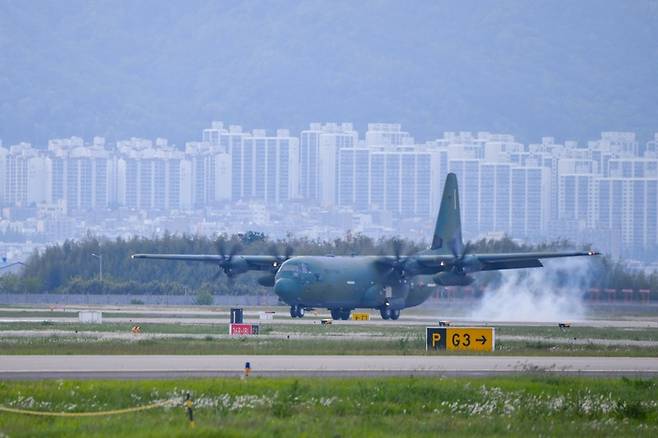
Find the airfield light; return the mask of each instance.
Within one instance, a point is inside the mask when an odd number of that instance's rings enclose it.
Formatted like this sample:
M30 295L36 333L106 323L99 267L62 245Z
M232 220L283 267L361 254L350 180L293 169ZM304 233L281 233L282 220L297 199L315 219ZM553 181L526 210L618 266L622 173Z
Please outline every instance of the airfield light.
M99 279L102 283L103 277L103 264L102 262L103 258L102 254L98 254L93 253L89 254L93 257L98 259L99 261Z

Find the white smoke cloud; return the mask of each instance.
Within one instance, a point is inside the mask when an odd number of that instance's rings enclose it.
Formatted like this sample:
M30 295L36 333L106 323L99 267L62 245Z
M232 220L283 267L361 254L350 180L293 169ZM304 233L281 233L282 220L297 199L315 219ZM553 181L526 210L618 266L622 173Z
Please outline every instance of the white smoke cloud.
M586 316L582 297L592 283L594 276L594 267L589 257L577 258L553 259L542 261L544 268L501 271L502 278L500 284L485 289L483 299L469 317L477 320L494 321L550 322L582 319Z

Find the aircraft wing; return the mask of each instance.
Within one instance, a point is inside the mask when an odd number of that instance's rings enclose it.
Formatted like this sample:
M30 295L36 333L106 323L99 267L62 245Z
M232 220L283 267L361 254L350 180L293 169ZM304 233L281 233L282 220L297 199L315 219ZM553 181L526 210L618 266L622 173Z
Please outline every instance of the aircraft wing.
M147 259L166 260L177 261L200 262L219 264L226 259L222 255L201 254L135 254L130 257L136 259ZM250 270L268 270L273 267L275 263L279 263L278 257L267 255L235 255L232 259L244 261Z
M496 270L526 268L542 267L541 259L566 257L589 256L597 255L600 253L593 251L567 251L563 252L544 252L522 253L477 254L472 255L477 258L481 265L481 270Z
M543 252L521 253L471 254L467 255L467 263L472 263L476 259L479 265L477 270L497 270L527 268L539 267L543 266L540 259L565 257L588 256L600 255L594 251L565 251L563 252ZM422 254L414 257L425 266L432 267L444 266L446 270L451 267L455 261L455 257L451 255L437 254Z

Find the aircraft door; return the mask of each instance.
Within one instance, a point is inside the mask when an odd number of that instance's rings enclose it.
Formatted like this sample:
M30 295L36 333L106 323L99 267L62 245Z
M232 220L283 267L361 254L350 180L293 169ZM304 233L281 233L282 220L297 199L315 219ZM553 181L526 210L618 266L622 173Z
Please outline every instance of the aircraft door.
M320 277L320 273L315 273L307 263L300 263L299 268L299 273L300 279L303 284L310 284L319 281Z

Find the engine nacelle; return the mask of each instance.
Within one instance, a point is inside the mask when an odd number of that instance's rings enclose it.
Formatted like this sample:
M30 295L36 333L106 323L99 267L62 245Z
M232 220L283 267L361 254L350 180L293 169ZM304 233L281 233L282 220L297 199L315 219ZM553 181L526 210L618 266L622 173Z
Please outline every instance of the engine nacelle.
M433 278L434 282L439 285L444 286L466 286L471 284L474 280L473 278L467 275L463 274L457 274L453 272L449 271L445 271L437 274Z
M261 277L257 280L260 285L266 287L273 287L275 283L275 275L266 275Z
M466 273L478 272L482 269L482 265L477 257L472 255L468 255L464 258L462 266L462 270Z
M249 268L247 261L240 257L235 257L228 263L224 265L220 265L224 271L228 276L235 276L247 272Z

